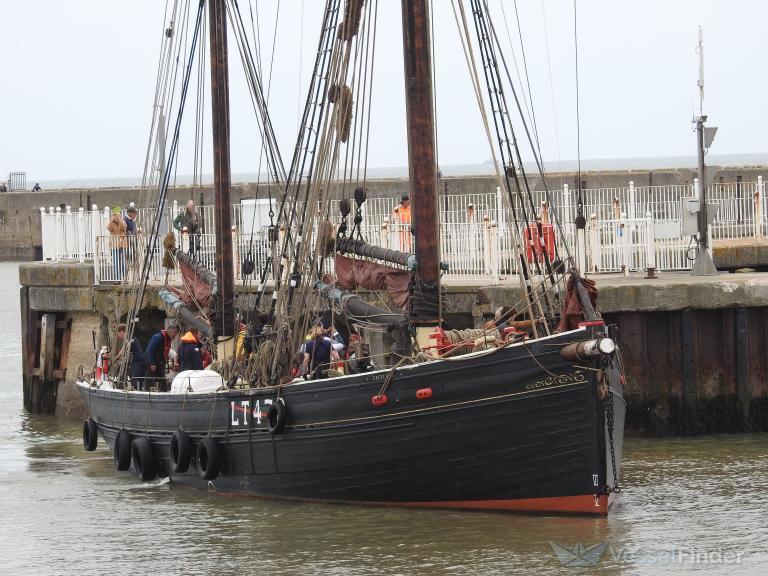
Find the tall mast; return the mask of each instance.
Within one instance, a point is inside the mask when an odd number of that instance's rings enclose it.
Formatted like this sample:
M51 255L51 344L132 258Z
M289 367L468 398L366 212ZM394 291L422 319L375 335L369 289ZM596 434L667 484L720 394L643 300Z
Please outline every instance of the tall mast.
M226 5L225 0L209 0L210 56L212 105L212 121L215 210L215 225L217 260L217 267L216 271L218 292L216 322L213 329L218 337L231 337L234 331L234 282L230 190L229 117L229 102Z
M420 345L428 344L428 336L420 337L418 327L427 328L440 324L440 277L439 210L437 191L437 174L434 133L433 94L430 36L430 14L427 0L402 0L403 39L410 189L415 250L418 267L412 291L410 316L411 322L417 326L417 339Z

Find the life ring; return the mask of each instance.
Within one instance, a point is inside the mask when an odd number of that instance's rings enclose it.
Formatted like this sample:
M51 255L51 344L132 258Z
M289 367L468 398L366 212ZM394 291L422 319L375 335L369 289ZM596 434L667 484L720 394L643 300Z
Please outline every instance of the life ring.
M190 464L192 453L192 443L188 434L181 430L177 430L171 435L169 450L169 458L171 465L171 471L175 474L180 474L186 472Z
M283 431L286 424L287 416L287 411L284 399L280 397L275 400L270 406L267 412L267 429L270 434L277 434Z
M218 476L221 465L221 455L219 446L213 438L209 436L203 439L197 447L196 460L197 465L200 476L206 480L213 480Z
M147 437L140 437L133 440L131 449L131 453L135 471L137 475L142 481L146 481L154 479L156 475L156 469L154 457L150 441Z
M83 446L86 451L93 451L96 449L98 441L98 433L96 423L92 418L88 418L84 423L83 428Z
M113 451L116 468L120 471L125 471L130 468L131 458L131 440L130 435L126 429L120 429L116 438Z

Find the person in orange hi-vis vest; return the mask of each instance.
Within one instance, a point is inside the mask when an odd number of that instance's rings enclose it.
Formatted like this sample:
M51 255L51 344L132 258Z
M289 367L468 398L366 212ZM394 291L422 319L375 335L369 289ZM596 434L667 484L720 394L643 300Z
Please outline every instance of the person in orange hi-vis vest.
M411 220L410 197L406 195L401 197L401 201L399 205L396 206L393 212L394 221L399 224L400 250L404 252L411 252L411 229L410 231Z

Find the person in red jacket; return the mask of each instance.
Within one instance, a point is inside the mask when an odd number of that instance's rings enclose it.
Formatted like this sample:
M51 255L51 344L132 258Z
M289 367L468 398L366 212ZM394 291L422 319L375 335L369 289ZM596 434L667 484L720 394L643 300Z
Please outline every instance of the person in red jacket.
M148 367L147 376L155 379L161 390L166 390L166 379L165 375L171 344L179 332L177 325L171 325L165 330L160 331L151 337L147 345L146 356Z

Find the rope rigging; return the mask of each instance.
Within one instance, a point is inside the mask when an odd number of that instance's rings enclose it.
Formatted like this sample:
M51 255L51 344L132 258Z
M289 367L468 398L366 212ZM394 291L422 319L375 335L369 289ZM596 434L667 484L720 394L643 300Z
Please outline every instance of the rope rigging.
M371 125L378 0L326 0L322 26L290 165L285 165L268 111L280 9L278 0L269 60L263 52L258 8L249 0L250 27L236 0L227 0L225 6L243 68L260 137L258 185L262 184L262 162L266 163L265 175L269 225L257 230L254 216L249 231L242 230L248 248L241 266L245 287L258 282L254 298L238 301L236 335L244 322L257 345L248 365L237 358L218 360L227 374L252 377L262 385L281 385L289 380L290 362L321 305L336 323L340 305L320 300L313 286L330 271L329 253L336 253L336 241L363 241L367 170ZM512 116L516 111L542 179L543 167L517 3L515 9L527 90L516 90L491 18L487 0L470 0L475 34L472 42L462 0L452 0L460 36L492 152L499 182L506 193L505 210L510 212L515 232L512 243L534 336L550 332L552 321L559 313L560 288L567 266L560 262L558 245L552 258L546 249L535 248L529 259L521 239L535 230L539 241L545 237L521 150L526 139L517 137L518 127ZM157 137L160 121L173 130L167 159L164 150L156 145L152 163L164 160L158 172L156 211L151 234L138 274L140 285L131 309L130 337L138 318L150 273L150 264L156 248L169 186L175 177L182 115L190 93L192 71L197 70L193 191L202 183L205 107L205 42L198 41L206 29L204 2L200 0L192 32L186 22L191 0L166 1L169 24L164 28L150 141ZM382 323L357 315L349 315L343 320L371 330L383 330ZM333 233L331 209L347 201L340 227ZM330 229L334 250L319 250L323 227ZM261 309L270 275L273 281L272 301ZM176 94L175 80L181 66L183 79L180 94ZM148 186L153 182L155 171L147 167L144 178ZM350 198L356 200L353 218L349 231ZM558 231L563 234L557 211L553 210ZM479 50L480 66L476 65L473 45ZM463 27L459 23L455 1L461 9ZM554 208L545 180L546 201ZM536 325L542 316L551 323ZM579 181L579 211L583 208ZM175 108L176 116L162 114ZM507 24L510 49L513 41ZM481 86L480 67L485 85ZM518 84L523 82L517 69Z
M191 54L186 67L176 122L171 146L157 204L157 212L152 224L152 228L142 263L140 281L137 293L129 315L131 321L128 323L126 341L131 342L133 338L135 328L141 308L149 279L152 257L155 251L161 220L162 213L165 208L166 197L170 179L170 169L174 164L178 148L181 124L189 86L194 59L194 55L201 28L202 16L204 12L204 2L200 1L197 14L190 53ZM130 364L130 347L127 354L127 361L123 363L119 376L121 381L125 381L127 369Z
M521 160L520 151L512 124L498 67L495 48L489 30L485 11L479 0L471 0L472 11L489 100L491 104L493 122L497 136L497 141L505 182L510 209L515 222L522 221L525 230L530 234L532 222L537 229L538 237L542 239L541 224L535 222L535 206ZM544 313L540 303L533 298L532 280L525 254L521 251L519 255L520 269L525 280L526 288L530 300L529 313L531 320ZM543 276L538 254L532 259L537 276ZM554 316L554 307L547 297L544 303L550 317ZM547 252L543 251L547 271L551 277L551 266ZM520 174L524 178L521 186ZM527 196L522 196L524 188ZM515 198L520 199L516 206ZM526 197L530 205L526 206ZM538 310L534 314L534 305Z
M578 229L584 229L586 224L583 208L581 169L580 136L579 75L578 41L577 1L573 0L574 20L574 56L575 78L576 127L577 129L577 163L578 167L577 186L577 210L576 225Z

